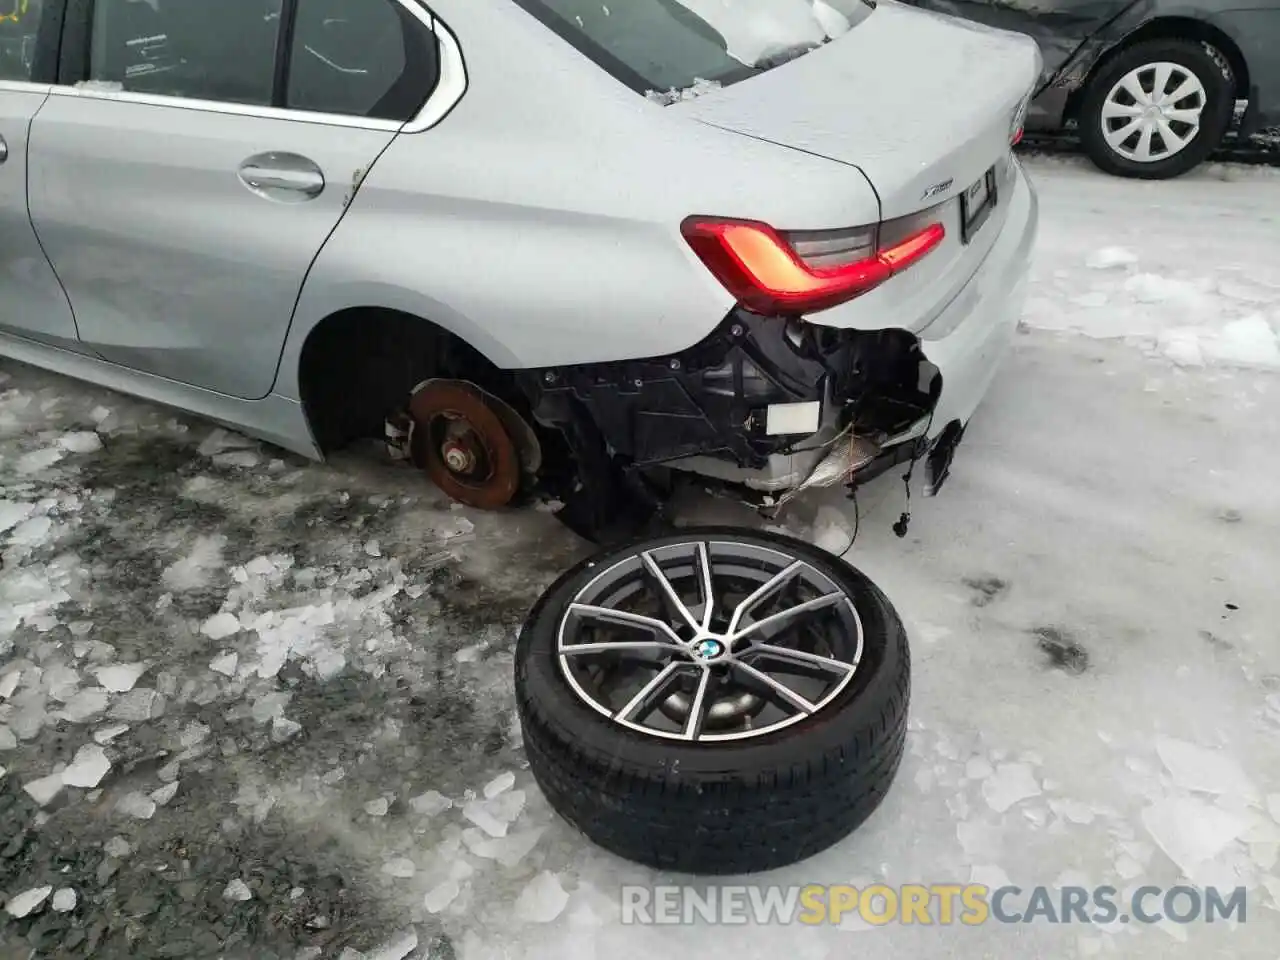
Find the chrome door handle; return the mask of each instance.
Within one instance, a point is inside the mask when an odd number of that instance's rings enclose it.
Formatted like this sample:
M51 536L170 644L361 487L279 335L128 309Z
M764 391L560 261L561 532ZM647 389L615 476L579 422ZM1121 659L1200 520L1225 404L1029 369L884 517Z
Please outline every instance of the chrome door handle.
M241 174L246 183L253 187L264 189L296 190L313 196L321 192L325 184L323 176L317 173L301 170L297 171L271 170L255 166L241 168Z
M251 191L264 198L281 202L300 202L315 198L323 192L326 183L322 170L308 158L296 154L271 152L250 157L242 163L238 171L239 178Z
M7 161L9 153L7 144L2 135L0 137L0 165Z

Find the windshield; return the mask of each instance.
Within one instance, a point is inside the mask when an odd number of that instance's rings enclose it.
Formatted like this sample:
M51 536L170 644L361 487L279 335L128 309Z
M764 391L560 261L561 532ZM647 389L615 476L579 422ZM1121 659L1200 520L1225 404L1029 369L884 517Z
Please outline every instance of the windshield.
M624 83L663 102L672 102L714 87L732 84L795 58L847 32L874 9L874 0L515 0L519 4Z

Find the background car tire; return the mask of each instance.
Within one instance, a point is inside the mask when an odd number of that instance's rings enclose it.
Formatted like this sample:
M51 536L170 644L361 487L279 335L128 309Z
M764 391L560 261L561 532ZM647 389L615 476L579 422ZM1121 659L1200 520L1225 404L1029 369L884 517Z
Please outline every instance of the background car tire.
M881 804L897 771L904 751L910 682L909 652L904 627L888 599L865 575L830 554L792 538L734 528L695 528L601 552L563 575L540 598L521 631L515 658L517 703L531 772L554 809L596 844L624 858L657 868L704 875L741 874L784 866L823 851L858 827ZM568 604L601 572L629 555L699 538L757 544L810 564L851 599L863 629L862 655L849 683L824 707L793 725L748 739L697 743L659 738L624 726L587 705L571 687L560 667L557 643L560 620Z
M1090 159L1105 172L1130 178L1163 179L1179 176L1203 162L1220 143L1233 116L1235 96L1233 79L1224 61L1211 53L1198 41L1170 39L1145 41L1123 49L1113 57L1088 81L1078 117L1081 142ZM1129 73L1144 66L1159 63L1174 64L1198 80L1204 92L1198 131L1185 146L1165 158L1143 163L1116 151L1104 136L1103 111L1114 88Z

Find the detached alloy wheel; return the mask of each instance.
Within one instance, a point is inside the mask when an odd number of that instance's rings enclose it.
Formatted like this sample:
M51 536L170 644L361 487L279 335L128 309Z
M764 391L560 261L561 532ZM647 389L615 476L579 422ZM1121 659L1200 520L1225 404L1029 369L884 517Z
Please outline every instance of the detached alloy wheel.
M885 595L858 570L807 543L773 534L719 527L695 528L605 551L583 562L557 580L534 606L521 633L516 652L516 694L530 769L552 806L596 844L622 857L658 868L708 875L747 873L787 865L822 851L856 829L884 799L904 750L909 688L909 653L903 625Z
M1106 172L1125 177L1157 179L1176 177L1200 164L1220 144L1234 110L1234 83L1228 68L1199 42L1187 40L1154 40L1135 44L1116 55L1088 82L1078 119L1082 144L1094 163Z

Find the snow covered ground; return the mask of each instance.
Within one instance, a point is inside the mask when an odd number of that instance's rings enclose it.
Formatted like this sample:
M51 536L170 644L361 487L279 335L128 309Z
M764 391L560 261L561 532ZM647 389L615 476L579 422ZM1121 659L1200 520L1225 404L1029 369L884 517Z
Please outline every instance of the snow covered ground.
M0 957L320 957L638 959L680 953L821 960L870 952L888 958L1228 956L1274 960L1280 927L1280 593L1280 416L1280 175L1246 168L1210 167L1178 182L1142 184L1104 178L1080 162L1032 158L1044 223L1024 332L972 427L941 496L913 501L909 536L892 535L903 493L896 472L867 490L851 559L879 581L908 621L916 661L909 754L887 803L861 831L815 860L752 881L767 883L991 883L1133 887L1191 882L1250 889L1245 923L884 927L639 927L620 924L621 884L688 882L625 864L589 846L550 812L524 767L513 711L510 662L514 629L538 591L584 547L540 512L501 517L451 509L413 476L352 454L321 468L145 405L7 363L0 364L0 895ZM839 552L849 543L853 505L830 494L792 503L778 522ZM743 518L731 503L693 499L682 507L686 519Z

